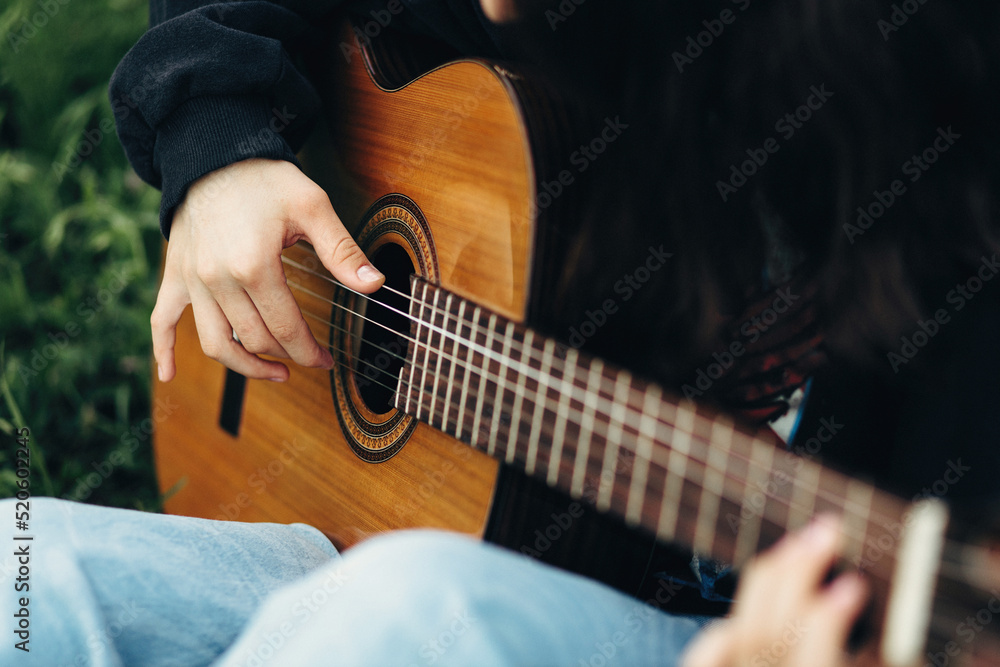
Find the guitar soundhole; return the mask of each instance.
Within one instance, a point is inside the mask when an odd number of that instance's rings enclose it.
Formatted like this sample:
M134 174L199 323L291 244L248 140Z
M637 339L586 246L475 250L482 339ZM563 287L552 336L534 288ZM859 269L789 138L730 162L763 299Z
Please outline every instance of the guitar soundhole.
M380 247L371 259L373 264L386 276L386 285L397 292L382 289L377 292L372 300L365 300L364 318L361 322L361 335L356 338L356 347L354 352L356 385L362 400L368 409L377 414L384 414L392 411L394 394L407 349L407 335L410 329L408 314L409 306L406 296L410 291L410 277L414 272L414 267L407 252L397 244L387 244Z
M372 463L387 461L400 451L416 427L415 419L394 407L401 370L406 362L411 329L409 319L410 276L417 273L433 284L438 281L438 265L427 222L416 203L402 194L394 193L382 197L365 213L357 241L371 261L386 275L386 286L370 297L357 295L340 288L335 288L331 313L330 346L338 363L330 373L332 396L337 416L348 444L359 458Z

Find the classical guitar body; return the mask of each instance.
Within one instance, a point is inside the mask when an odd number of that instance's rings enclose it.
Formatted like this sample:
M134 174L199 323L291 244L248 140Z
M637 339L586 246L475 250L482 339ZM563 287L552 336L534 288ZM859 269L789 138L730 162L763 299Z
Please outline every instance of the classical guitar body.
M247 381L244 386L221 366L204 358L189 310L180 323L177 339L178 374L174 382L154 386L157 404L171 406L171 416L157 425L155 452L161 488L179 487L165 504L170 513L247 521L306 522L323 530L340 546L348 546L372 534L402 527L438 527L481 535L485 527L497 472L497 462L424 424L412 424L404 446L381 462L362 459L348 444L331 389L331 373L291 366L289 382ZM341 175L333 205L349 227L366 208L388 195L405 193L407 209L390 207L380 214L394 216L415 229L386 229L367 249L389 243L404 249L425 278L519 322L526 312L533 239L534 172L521 110L504 73L476 60L456 63L429 73L397 91L388 92L377 87L360 56L337 72L332 151L340 164L350 165L350 175ZM303 271L298 278L322 298L296 293L304 310L330 320L334 285ZM321 266L306 248L294 247L286 255L321 272ZM307 317L320 343L330 339L330 325Z

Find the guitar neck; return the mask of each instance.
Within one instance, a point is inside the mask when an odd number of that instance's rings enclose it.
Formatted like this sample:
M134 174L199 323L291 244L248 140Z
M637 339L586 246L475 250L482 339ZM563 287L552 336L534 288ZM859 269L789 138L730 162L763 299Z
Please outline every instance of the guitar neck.
M780 448L773 437L738 426L726 415L664 393L655 385L538 334L419 279L414 279L410 312L413 340L400 378L396 407L501 461L521 468L569 494L655 534L658 538L684 543L703 553L738 566L786 532L803 526L815 514L830 511L841 515L845 523L844 559L886 582L894 569L894 544L898 541L907 504L895 497Z

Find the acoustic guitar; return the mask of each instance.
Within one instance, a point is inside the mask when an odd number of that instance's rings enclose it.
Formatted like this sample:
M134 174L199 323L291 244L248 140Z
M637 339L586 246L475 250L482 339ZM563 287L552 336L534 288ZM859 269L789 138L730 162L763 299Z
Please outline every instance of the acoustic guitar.
M305 522L319 528L343 549L375 533L410 527L442 528L482 536L497 526L496 510L510 494L504 470L518 469L566 495L565 511L552 514L552 527L520 538L528 549L546 550L587 505L613 517L630 531L681 544L737 566L819 512L834 511L845 519L844 564L861 569L875 590L869 617L886 665L958 664L956 656L980 655L997 642L1000 583L987 566L987 551L948 538L948 511L937 501L912 504L781 449L770 436L736 424L729 417L670 394L629 372L538 333L525 323L533 296L552 275L547 263L536 261L553 239L545 234L553 216L571 209L572 194L541 201L542 181L566 155L555 140L564 130L564 119L526 77L496 63L459 59L412 78L413 62L376 42L332 55L323 75L328 77L330 126L302 157L308 172L327 188L342 219L359 221L355 237L387 278L386 287L370 297L352 293L332 280L308 245L299 243L283 253L287 280L316 338L329 345L338 365L330 372L292 366L288 383L250 382L203 357L190 310L183 317L177 333L177 378L154 387L155 404L170 411L155 433L155 460L168 512L239 521Z

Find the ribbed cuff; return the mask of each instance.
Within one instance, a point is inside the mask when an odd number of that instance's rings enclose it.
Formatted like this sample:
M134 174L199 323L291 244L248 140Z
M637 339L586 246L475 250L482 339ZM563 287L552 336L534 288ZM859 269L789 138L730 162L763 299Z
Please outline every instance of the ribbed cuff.
M155 167L162 175L162 197L160 211L161 230L167 239L174 211L182 201L190 184L205 174L238 161L251 158L281 159L298 164L293 151L280 134L289 123L279 111L272 109L266 97L246 95L192 98L177 108L157 129L157 137L153 158Z

